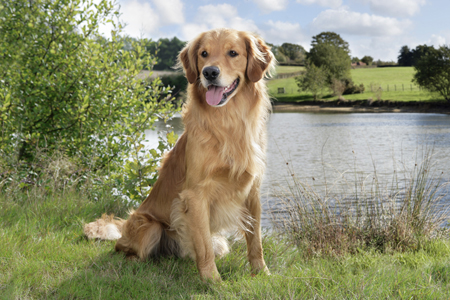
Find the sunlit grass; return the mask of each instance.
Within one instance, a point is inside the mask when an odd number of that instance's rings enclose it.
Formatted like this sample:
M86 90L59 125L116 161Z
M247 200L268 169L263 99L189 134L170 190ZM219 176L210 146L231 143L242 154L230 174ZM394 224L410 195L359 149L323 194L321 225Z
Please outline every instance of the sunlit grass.
M41 185L23 188L18 184L1 182L0 188L4 191L0 196L0 299L232 299L387 299L391 298L446 299L450 298L450 243L444 238L425 240L419 246L383 253L376 248L362 247L356 251L342 252L339 256L329 255L324 251L311 255L307 248L299 246L291 239L292 235L285 235L274 232L264 232L263 237L264 256L272 275L252 275L246 256L246 245L244 240L229 239L232 244L231 253L216 261L223 282L214 284L201 282L193 260L167 257L140 262L127 260L123 255L114 251L114 242L88 240L83 236L82 225L99 217L103 213L114 213L120 217L125 217L130 205L113 195L113 191L106 186L93 190L90 184L79 181L72 186L46 181Z
M278 65L276 68L276 72L277 74L286 73L293 73L304 70L305 68L302 66L282 66Z
M353 81L357 84L363 83L365 87L365 92L361 94L344 95L343 97L348 100L366 100L370 98L374 100L407 101L441 101L438 97L425 90L420 90L419 87L412 82L414 71L414 67L393 67L389 68L363 68L351 70ZM295 77L291 77L284 79L275 79L267 82L270 95L275 99L282 102L284 101L291 102L312 101L314 96L309 92L301 92L295 81ZM329 91L324 91L323 97L325 101L335 100L339 97L333 97ZM278 94L278 88L285 87L285 94Z

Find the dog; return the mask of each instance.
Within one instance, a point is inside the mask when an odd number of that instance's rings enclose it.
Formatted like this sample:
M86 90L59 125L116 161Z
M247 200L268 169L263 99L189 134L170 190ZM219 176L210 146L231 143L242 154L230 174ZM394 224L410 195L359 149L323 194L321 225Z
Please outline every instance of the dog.
M251 33L229 29L215 29L201 34L186 45L179 54L178 59L188 81L187 96L182 112L185 129L174 147L163 158L158 178L149 195L136 211L131 212L127 221L104 215L101 219L85 225L84 232L88 238L117 239L115 250L142 260L158 255L190 256L195 262L202 279L221 280L214 258L228 253L227 239L220 234L226 230L238 229L245 237L247 245L247 255L252 271L269 273L263 257L260 222L261 218L260 187L265 168L266 124L271 108L271 104L263 77L271 75L275 65L275 59L270 49L261 38Z

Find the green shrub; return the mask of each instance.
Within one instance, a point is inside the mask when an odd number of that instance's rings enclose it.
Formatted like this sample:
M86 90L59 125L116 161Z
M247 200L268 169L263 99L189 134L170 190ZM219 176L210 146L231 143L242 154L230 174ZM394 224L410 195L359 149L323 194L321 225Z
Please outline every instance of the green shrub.
M161 153L167 145L159 147L160 152L143 153L144 130L151 128L157 118L168 119L174 113L171 101L165 101L168 90L163 88L160 80L156 79L150 83L143 82L135 76L145 67L151 68L156 62L145 50L148 40L132 41L127 50L123 50L125 41L120 35L122 25L116 18L119 13L115 11L113 1L103 0L96 4L87 0L59 0L9 1L1 0L0 5L0 153L4 179L13 178L12 173L23 175L21 181L39 177L38 155L50 156L60 152L76 165L78 173L103 171L109 175L104 180L114 179L121 186L130 181L136 186L147 185L156 177L156 169ZM99 36L99 24L112 23L111 39ZM126 192L136 198L143 196L131 190ZM31 184L37 184L39 180L30 180Z

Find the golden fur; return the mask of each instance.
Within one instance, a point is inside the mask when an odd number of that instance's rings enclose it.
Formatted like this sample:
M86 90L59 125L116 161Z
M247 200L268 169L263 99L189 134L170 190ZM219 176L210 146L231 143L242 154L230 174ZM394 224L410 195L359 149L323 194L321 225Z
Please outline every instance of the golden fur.
M188 97L182 112L185 129L174 148L164 156L159 177L150 194L135 212L131 213L128 220L116 220L108 216L84 226L86 235L91 238L109 239L105 225L115 224L121 234L114 249L143 260L152 255L165 254L183 256L188 255L194 259L202 279L221 279L213 259L228 252L227 240L220 235L221 231L237 228L244 233L247 243L247 255L253 271L269 272L263 258L260 224L261 211L259 190L265 166L266 122L271 107L263 77L273 68L275 60L268 46L258 37L250 33L226 29L218 29L203 33L186 45L179 55L179 63L183 68L189 82ZM208 104L205 97L209 83L202 70L210 66L216 66L220 71L215 87L237 86L227 99L224 105L220 107Z

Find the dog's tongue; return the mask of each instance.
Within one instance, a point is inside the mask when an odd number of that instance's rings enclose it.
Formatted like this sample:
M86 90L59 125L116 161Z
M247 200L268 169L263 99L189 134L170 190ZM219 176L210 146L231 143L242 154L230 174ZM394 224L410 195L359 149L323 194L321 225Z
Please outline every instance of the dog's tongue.
M222 99L224 93L225 87L222 87L211 85L208 87L208 91L206 93L206 100L209 105L215 105L219 104Z

